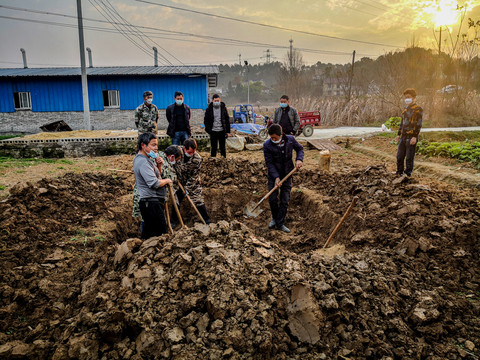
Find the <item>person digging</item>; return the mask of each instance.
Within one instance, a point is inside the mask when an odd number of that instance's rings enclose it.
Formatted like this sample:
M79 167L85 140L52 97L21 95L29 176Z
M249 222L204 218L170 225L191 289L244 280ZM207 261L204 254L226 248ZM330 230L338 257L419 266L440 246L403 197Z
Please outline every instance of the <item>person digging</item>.
M293 135L287 135L283 134L281 125L276 124L272 124L268 130L270 139L266 140L263 146L264 156L266 164L267 170L268 190L271 190L277 186L283 178L295 168L300 169L303 165L304 153L303 146L298 143ZM282 185L269 196L269 202L272 215L272 219L269 224L269 229L275 228L289 234L291 230L284 224L288 207L292 185L292 179L290 176ZM294 149L296 153L296 160L294 165L292 158Z

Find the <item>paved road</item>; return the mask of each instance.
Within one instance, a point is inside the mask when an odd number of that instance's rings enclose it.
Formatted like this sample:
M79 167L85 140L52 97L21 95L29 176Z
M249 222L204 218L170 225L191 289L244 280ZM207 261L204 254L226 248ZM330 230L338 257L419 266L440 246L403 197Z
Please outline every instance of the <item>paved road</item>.
M360 136L383 132L380 127L337 127L339 128L321 129L315 129L314 133L311 137L305 138L304 136L298 137L306 140L311 139L320 139L331 138L339 136ZM480 131L480 127L458 127L454 128L422 128L420 132L445 131Z

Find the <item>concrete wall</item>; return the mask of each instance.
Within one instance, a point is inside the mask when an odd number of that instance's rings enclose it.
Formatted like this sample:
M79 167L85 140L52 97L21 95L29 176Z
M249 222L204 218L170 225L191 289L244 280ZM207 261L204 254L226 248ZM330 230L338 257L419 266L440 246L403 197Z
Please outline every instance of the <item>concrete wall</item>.
M73 157L96 156L103 156L119 154L135 154L137 142L137 136L133 137L103 138L70 138L60 139L38 140L6 139L0 142L0 156L4 157L25 158L56 158ZM199 149L205 149L209 143L209 136L206 134L195 134L193 137L197 139ZM159 135L159 149L163 150L172 143L167 135Z
M84 128L83 119L83 112L45 112L18 111L11 113L0 113L0 134L28 134L41 132L40 126L57 121L63 120L74 130L80 130ZM94 130L120 130L135 129L134 114L133 110L107 109L103 111L92 111L90 121ZM191 126L199 125L203 123L204 109L192 109ZM165 109L159 109L159 129L166 129L168 124L165 115Z

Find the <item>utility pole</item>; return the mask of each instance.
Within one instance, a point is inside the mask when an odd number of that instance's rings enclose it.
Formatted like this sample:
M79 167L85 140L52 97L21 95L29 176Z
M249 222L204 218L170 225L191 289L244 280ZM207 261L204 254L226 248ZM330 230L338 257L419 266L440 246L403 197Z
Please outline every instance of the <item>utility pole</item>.
M238 54L239 60L239 65L242 66L241 58L241 54L240 53Z
M291 39L289 40L290 44L290 51L289 56L290 70L292 69L293 65L293 39Z
M77 0L78 29L79 33L79 43L80 51L81 71L82 89L83 99L83 104L84 122L85 130L91 130L90 119L89 103L88 94L88 89L86 69L85 52L83 32L83 22L82 15L81 0Z
M438 50L440 56L441 54L441 49L442 33L442 26L440 26L439 41L439 46Z
M349 81L348 98L348 103L350 100L351 95L352 79L353 81L354 68L355 56L356 52L354 49L353 54L352 63L350 77Z
M250 104L249 95L250 82L249 81L249 72L248 61L244 61L245 67L246 65L247 79L247 104Z
M266 63L269 64L270 64L271 55L270 53L270 49L267 49L266 52Z

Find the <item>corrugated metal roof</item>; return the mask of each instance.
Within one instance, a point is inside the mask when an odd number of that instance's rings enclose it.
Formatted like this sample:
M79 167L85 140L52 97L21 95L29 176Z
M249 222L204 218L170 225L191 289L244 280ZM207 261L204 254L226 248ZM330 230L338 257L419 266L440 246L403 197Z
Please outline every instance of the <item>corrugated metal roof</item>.
M99 67L87 68L87 75L107 76L112 75L197 75L219 74L218 66L213 65L201 66L191 66L134 66L112 67ZM39 76L81 76L81 69L78 67L70 67L68 68L6 68L0 69L0 77L16 77Z

